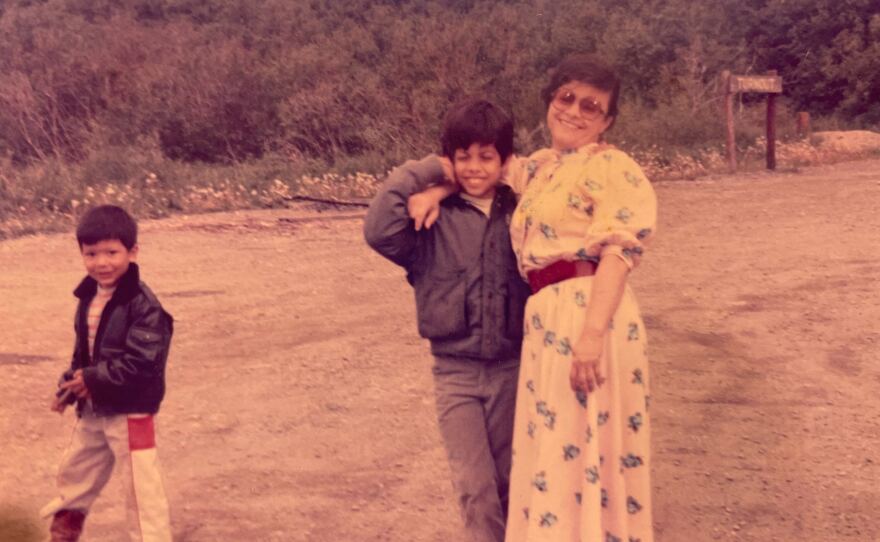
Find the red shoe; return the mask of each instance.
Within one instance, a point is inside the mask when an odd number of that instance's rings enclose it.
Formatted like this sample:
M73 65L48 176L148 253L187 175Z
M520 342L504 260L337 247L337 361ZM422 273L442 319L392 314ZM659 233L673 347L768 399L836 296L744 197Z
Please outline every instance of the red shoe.
M51 538L50 542L77 542L81 534L85 518L85 514L76 510L60 510L54 515L50 530Z

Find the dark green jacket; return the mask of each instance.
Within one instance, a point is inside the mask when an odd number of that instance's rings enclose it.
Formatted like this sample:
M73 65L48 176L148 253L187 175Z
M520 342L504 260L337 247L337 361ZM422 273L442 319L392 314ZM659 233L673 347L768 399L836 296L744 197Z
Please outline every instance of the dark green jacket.
M509 237L510 218L516 206L515 194L508 187L499 184L489 217L455 194L443 201L439 220L429 229L416 232L407 212L407 201L410 196L442 180L442 167L434 155L419 161L409 161L392 171L372 201L365 220L364 233L368 244L383 256L406 269L408 282L414 286L420 335L430 340L432 353L436 355L452 355L484 360L515 358L519 356L522 338L524 305L529 293L528 286L519 276Z

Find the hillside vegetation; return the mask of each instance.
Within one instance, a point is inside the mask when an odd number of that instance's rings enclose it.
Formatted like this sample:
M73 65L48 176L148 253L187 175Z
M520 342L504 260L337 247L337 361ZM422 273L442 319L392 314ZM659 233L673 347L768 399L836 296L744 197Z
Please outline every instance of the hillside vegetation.
M880 122L880 5L874 0L553 0L411 0L0 0L0 221L18 220L35 213L74 215L79 205L108 200L124 203L145 214L281 204L290 194L305 191L342 195L368 195L377 177L402 160L435 150L440 120L448 103L465 94L486 94L510 110L517 121L517 149L526 153L547 143L539 92L549 70L566 52L595 52L617 67L624 81L623 106L610 140L637 156L655 176L692 176L719 166L723 133L719 119L719 73L726 69L739 74L759 74L776 69L785 81L778 119L783 160L809 160L810 150L794 140L794 111L810 111L818 128L875 128ZM737 106L738 144L745 156L760 157L764 116L762 95L746 94Z

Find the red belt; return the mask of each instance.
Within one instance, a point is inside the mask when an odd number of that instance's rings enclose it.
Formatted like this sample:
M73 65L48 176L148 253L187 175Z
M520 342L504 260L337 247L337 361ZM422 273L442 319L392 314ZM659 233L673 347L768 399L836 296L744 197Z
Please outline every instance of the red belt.
M597 264L592 261L576 261L560 260L548 266L538 270L528 272L527 276L533 295L546 286L566 280L570 278L595 275Z

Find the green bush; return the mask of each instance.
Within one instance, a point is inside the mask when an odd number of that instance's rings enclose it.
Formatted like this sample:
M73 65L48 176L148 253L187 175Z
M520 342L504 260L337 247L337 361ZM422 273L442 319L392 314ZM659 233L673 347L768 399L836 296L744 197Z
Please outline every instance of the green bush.
M709 3L593 0L560 0L538 3L522 0L354 0L350 1L228 0L50 0L0 3L0 155L2 159L0 214L20 214L20 208L75 213L70 200L119 200L140 192L150 213L278 204L281 187L342 193L337 184L352 181L358 194L367 183L349 175L362 172L379 175L408 158L435 151L444 110L467 93L489 96L511 112L516 121L517 149L524 154L548 144L539 92L551 67L570 51L595 52L617 68L623 81L622 112L608 139L628 150L647 153L665 175L681 157L701 163L725 141L717 86L721 70L753 75L775 68L784 79L785 97L780 99L778 138L793 139L793 112L803 108L814 115L814 130L825 126L875 128L880 124L880 9L875 1L771 0L757 4L731 0ZM764 132L763 96L747 95L737 105L737 146L742 149L761 146ZM305 176L319 181L297 184Z

